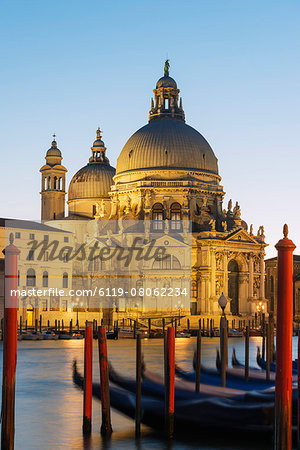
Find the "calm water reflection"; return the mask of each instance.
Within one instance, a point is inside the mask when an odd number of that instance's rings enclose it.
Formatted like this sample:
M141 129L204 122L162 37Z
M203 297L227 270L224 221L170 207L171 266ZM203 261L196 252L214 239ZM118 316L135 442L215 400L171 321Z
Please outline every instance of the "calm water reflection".
M171 444L164 442L147 428L143 429L143 437L139 443L134 442L134 425L132 421L112 410L112 422L114 431L111 441L103 442L99 434L100 424L100 403L93 399L93 429L92 438L84 443L81 432L82 418L82 393L72 384L72 362L75 357L78 361L80 370L82 368L83 354L83 341L73 341L53 341L19 342L18 354L16 398L16 449L32 450L73 449L142 449L192 449L196 448L207 449L249 449L254 447L245 443L223 443L221 438L203 441L201 435L197 441L183 442L176 440ZM134 377L135 370L135 340L120 340L118 341L108 341L109 356L116 369ZM162 340L143 340L142 344L147 366L157 373L162 373L163 349ZM191 362L196 339L176 339L176 359L185 369L191 369ZM218 344L218 338L202 338L202 358L210 367L215 365L215 350ZM230 355L232 347L236 348L238 357L243 361L244 341L240 338L229 339ZM256 347L261 344L261 339L256 337L250 339L250 353L251 365L255 365ZM94 340L94 380L99 380L97 344ZM296 339L294 338L294 356L296 356ZM256 449L268 447L256 445Z

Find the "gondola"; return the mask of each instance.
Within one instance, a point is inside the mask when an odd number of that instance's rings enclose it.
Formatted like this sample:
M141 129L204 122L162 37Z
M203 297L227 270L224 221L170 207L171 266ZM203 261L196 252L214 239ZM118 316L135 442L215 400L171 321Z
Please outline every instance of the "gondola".
M248 403L225 398L213 397L209 398L204 398L184 400L175 400L174 425L175 433L188 433L199 435L199 432L215 432L217 426L219 430L230 435L233 433L244 437L248 433L250 438L260 432L260 437L265 436L271 438L273 428L274 402L264 404L258 403ZM142 423L158 431L164 431L164 400L146 396L142 396L141 403L141 408L143 412L141 419ZM135 418L135 395L131 392L110 386L110 402L112 407L131 418ZM83 388L83 378L79 373L75 362L73 366L73 378L74 382L78 387ZM93 387L93 395L100 400L100 385L94 382Z
M257 363L261 369L266 370L267 366L267 364L266 360L262 358L260 353L260 349L261 348L257 347L257 359L256 357ZM297 363L298 362L294 361L292 363L292 373L293 377L296 377L298 373L298 371L297 367L295 367ZM274 373L276 372L276 363L270 362L270 371ZM293 380L296 381L296 379Z
M264 390L269 388L274 387L274 383L266 382L267 381L258 382L257 379L254 383L252 380L246 381L241 378L226 377L226 387L236 389L248 391L259 390ZM222 382L220 373L216 372L208 374L205 370L205 372L202 371L203 367L201 364L201 374L200 378L202 383L217 386L221 386ZM195 383L196 375L195 371L191 372L187 372L177 365L175 367L176 374L181 378Z

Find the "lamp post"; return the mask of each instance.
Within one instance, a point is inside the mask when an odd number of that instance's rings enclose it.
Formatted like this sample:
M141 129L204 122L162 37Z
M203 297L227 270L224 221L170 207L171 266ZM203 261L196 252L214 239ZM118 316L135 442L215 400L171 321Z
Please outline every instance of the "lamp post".
M180 327L181 314L181 310L184 306L179 300L178 302L175 306L175 307L178 311L179 313L178 324Z
M79 297L78 299L77 297L76 302L72 302L73 309L75 309L74 307L76 307L76 326L78 331L79 331ZM83 306L83 302L82 303L81 301L80 306Z
M220 321L220 349L221 359L222 371L221 369L222 375L222 386L225 387L226 383L226 368L228 361L227 338L227 322L225 313L225 309L228 302L228 299L225 297L223 293L222 294L218 299L218 303L222 310L222 315Z
M222 310L222 317L225 317L226 319L225 310L226 306L228 302L228 299L224 296L223 292L222 295L219 297L218 302L218 303Z
M259 301L258 305L257 306L257 311L259 314L260 320L260 324L262 324L262 315L265 307L262 303L262 301Z

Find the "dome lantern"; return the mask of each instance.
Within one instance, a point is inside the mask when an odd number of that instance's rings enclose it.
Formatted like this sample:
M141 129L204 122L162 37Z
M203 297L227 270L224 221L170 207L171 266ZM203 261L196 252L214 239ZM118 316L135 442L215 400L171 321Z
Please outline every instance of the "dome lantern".
M164 76L160 78L156 84L156 88L153 90L154 94L155 101L151 100L151 109L149 113L149 121L157 119L164 117L168 117L183 121L185 121L185 117L184 112L182 108L182 103L181 99L178 107L179 93L180 91L177 87L177 83L173 78L169 76L169 62L168 58L165 62L164 71Z
M109 160L106 156L106 148L102 139L100 127L99 126L96 132L96 139L93 144L91 148L92 152L92 156L89 159L89 164L96 163L101 163L109 165Z

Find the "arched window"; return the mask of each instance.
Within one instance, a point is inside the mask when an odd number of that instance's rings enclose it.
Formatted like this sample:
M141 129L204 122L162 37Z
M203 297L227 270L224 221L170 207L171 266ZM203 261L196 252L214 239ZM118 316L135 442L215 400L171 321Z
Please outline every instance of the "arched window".
M176 231L180 231L181 229L181 205L178 203L173 203L171 206L170 214L171 224L171 230Z
M28 269L27 272L26 281L26 285L29 286L33 287L36 286L36 275L34 269Z
M152 265L152 269L160 269L164 270L173 269L180 269L181 267L181 265L179 261L175 256L170 255L166 255L161 258L163 259L155 259Z
M43 287L48 287L48 273L49 272L45 271L43 273L42 283Z
M47 179L48 178L44 177L43 182L43 190L46 190L47 188Z
M49 175L48 180L48 189L51 189L51 178Z
M63 288L68 288L68 275L65 271L65 273L63 273Z
M180 269L181 267L179 260L174 256L172 256L172 269Z
M54 189L57 189L58 188L57 183L57 178L55 175L54 180Z
M60 176L59 181L58 189L61 190L62 190L62 179Z
M159 203L155 203L152 209L153 231L161 231L163 230L163 226L164 212L163 205Z

